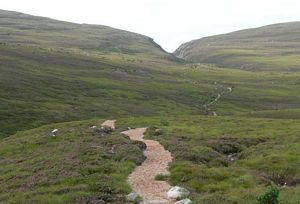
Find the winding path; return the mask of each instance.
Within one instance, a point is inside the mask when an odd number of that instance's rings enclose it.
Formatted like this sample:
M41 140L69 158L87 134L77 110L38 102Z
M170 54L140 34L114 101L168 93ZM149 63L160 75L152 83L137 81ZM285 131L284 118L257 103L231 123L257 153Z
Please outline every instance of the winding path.
M172 161L172 157L170 152L164 149L164 148L159 142L152 140L147 140L143 139L146 128L137 128L122 132L122 134L129 136L131 140L135 140L142 141L147 145L147 147L144 153L147 158L142 165L137 167L133 173L129 175L128 181L134 191L144 199L144 203L149 204L169 204L174 203L167 198L167 191L172 187L165 181L156 181L155 177L160 174L167 175L169 174L168 170L168 164Z
M172 161L172 157L170 152L164 149L164 148L159 142L152 140L147 140L143 139L145 132L147 128L137 128L122 132L122 134L129 136L131 140L143 141L147 147L144 153L147 158L142 165L137 167L134 172L129 175L128 182L134 191L144 199L144 204L173 204L172 200L168 199L167 192L171 187L166 181L156 181L155 178L158 175L169 175L168 168L168 164ZM108 127L114 130L115 128L115 120L106 120L102 125L102 127Z

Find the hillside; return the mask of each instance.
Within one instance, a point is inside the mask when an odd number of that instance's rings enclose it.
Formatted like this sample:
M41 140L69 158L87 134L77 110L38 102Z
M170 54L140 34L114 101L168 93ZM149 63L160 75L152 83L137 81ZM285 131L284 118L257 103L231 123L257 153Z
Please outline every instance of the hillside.
M90 121L73 122L49 125L21 133L1 141L0 144L1 165L0 176L1 185L0 190L0 203L109 203L127 203L123 195L130 192L130 188L126 182L127 175L132 171L135 166L142 163L144 159L142 152L144 147L142 143L130 141L127 137L123 137L116 133L109 133L101 132L99 127L103 120L88 120ZM58 128L59 132L54 138L51 133L54 128ZM92 125L97 125L99 129L90 129ZM112 147L115 147L115 153L111 152Z
M258 28L244 30L226 34L203 38L198 40L193 40L182 45L173 53L178 57L182 58L189 61L216 64L223 67L230 67L253 71L259 71L263 70L268 71L299 71L300 63L299 59L300 53L300 22L294 22L290 23L285 23L266 26Z
M182 115L178 117L166 117L162 119L158 117L141 117L123 118L117 121L116 125L117 129L112 133L104 134L99 127L103 120L98 119L47 125L39 128L18 133L7 138L0 140L0 179L1 183L0 192L0 200L4 203L94 203L112 203L116 204L135 203L126 201L126 196L131 190L126 181L129 174L145 159L142 153L145 147L143 143L131 141L119 133L130 127L143 127L148 126L147 137L161 142L172 154L174 158L170 166L171 175L164 178L172 185L184 186L191 191L191 199L198 204L220 203L225 204L243 203L248 204L256 203L256 197L264 192L267 186L273 183L281 188L280 201L292 204L297 204L299 200L299 180L300 176L299 149L299 120L265 119L260 119L241 117L215 117ZM55 128L59 129L57 135L53 138L51 131ZM93 129L89 127L95 125L99 128ZM159 127L159 132L155 131Z
M164 114L211 114L215 111L219 115L245 114L258 117L295 118L300 118L298 74L279 73L270 75L266 73L257 75L250 72L230 69L221 69L214 65L184 64L162 50L152 42L146 46L133 39L129 46L133 45L135 53L124 53L119 50L87 50L83 47L76 47L79 40L73 40L76 35L82 40L83 45L98 42L84 37L86 30L80 29L83 25L68 23L11 12L2 11L2 23L1 32L6 31L6 35L0 35L0 72L0 137L5 137L19 130L24 130L51 123L96 118L138 116L150 116ZM111 43L118 47L127 47L121 42L110 38L112 34L98 31L90 35L103 36ZM56 30L60 24L76 27L72 30ZM216 104L205 107L223 92L222 97ZM27 24L32 25L34 29L28 30L19 28ZM126 32L104 27L121 35ZM150 38L134 34L129 34L144 39ZM50 21L47 28L41 21ZM64 33L64 38L57 37L58 33ZM233 88L233 92L226 91L229 87ZM20 37L24 41L17 41Z
M97 25L79 24L72 23L54 20L52 19L28 15L22 13L0 10L0 42L6 42L4 43L38 46L46 46L49 48L68 48L79 49L87 51L107 51L131 54L146 53L154 55L162 55L166 54L159 45L156 44L151 38L138 34L116 29L110 27Z
M81 25L70 23L8 11L0 11L0 28L0 73L0 114L0 137L6 136L20 130L36 127L43 124L90 118L100 116L135 114L153 114L164 107L171 107L178 102L178 106L185 107L188 100L175 99L170 101L166 92L171 83L177 81L177 77L170 74L167 68L174 66L174 57L166 53L149 38L141 35L102 26L90 25ZM163 87L155 91L151 89L156 86ZM165 65L165 71L160 70ZM148 84L154 84L151 88ZM177 92L180 88L172 91ZM144 101L150 99L148 103Z

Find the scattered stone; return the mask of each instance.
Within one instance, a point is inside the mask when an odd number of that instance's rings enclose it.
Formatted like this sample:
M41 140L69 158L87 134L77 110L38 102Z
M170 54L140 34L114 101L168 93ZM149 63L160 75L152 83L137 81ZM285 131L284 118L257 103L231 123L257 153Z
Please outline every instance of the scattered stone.
M111 150L109 150L109 153L113 154L117 153L115 151L115 146L114 144L111 148Z
M212 112L212 114L214 117L218 116L216 112L214 112L216 111Z
M230 87L228 87L228 91L231 92L232 92L232 88Z
M128 201L132 201L132 202L136 200L138 196L138 194L134 192L132 192L126 196L126 198Z
M155 131L156 133L161 131L161 129L155 129Z
M131 130L131 127L127 127L127 130Z
M52 132L52 136L56 136L58 132L58 129L53 129L55 130L52 130L51 134Z
M185 182L188 181L188 177L187 176L183 176L181 179L181 182Z
M227 157L230 162L235 162L233 161L237 160L237 155L235 154L229 154Z
M96 126L91 126L90 129L96 129L98 127Z
M193 202L189 199L185 199L175 202L175 204L190 204Z
M186 189L178 186L174 186L176 187L173 187L167 192L168 198L175 199L179 199L187 196L191 193Z

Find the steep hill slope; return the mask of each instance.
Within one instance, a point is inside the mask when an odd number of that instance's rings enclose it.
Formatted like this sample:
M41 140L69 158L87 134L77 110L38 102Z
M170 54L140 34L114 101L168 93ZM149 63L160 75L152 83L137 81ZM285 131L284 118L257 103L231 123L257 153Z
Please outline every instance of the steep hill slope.
M28 45L37 45L50 47L72 48L76 48L88 51L111 51L131 54L146 53L160 55L166 54L159 45L156 44L151 38L138 34L121 30L120 30L105 26L69 23L41 17L33 16L21 13L2 10L0 10L0 42Z
M182 45L176 50L174 54L179 57L189 61L207 63L211 63L226 67L233 67L248 70L291 71L300 70L300 63L299 59L300 53L300 22L292 22L272 25L259 28L249 29L235 32L227 34L208 37L186 43Z

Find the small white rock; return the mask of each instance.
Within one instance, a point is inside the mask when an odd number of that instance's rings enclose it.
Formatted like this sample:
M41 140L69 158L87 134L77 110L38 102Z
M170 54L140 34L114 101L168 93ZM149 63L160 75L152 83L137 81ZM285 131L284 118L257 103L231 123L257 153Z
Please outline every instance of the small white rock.
M91 126L90 129L94 129L98 127L97 126Z
M175 202L175 204L192 204L192 201L189 199L185 199Z
M53 129L55 130L52 130L51 134L52 132L52 136L56 136L56 135L58 131L58 129Z
M134 192L132 192L126 196L127 200L130 201L135 201L138 196L138 194Z
M173 187L167 192L168 198L174 199L178 199L188 196L190 192L186 189L178 186L174 186L176 187Z
M54 133L58 132L58 129L54 129L53 131L52 129L52 133Z

